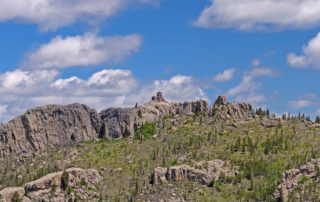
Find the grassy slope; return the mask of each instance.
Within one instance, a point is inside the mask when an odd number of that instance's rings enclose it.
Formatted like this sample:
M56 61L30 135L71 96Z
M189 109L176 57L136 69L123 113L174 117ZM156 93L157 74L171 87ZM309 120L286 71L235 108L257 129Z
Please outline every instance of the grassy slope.
M240 125L236 128L229 126L224 123L205 119L200 116L177 118L178 126L173 126L170 118L168 118L163 128L153 130L152 126L148 125L146 130L141 131L146 138L140 138L141 134L135 138L118 140L90 142L74 147L62 148L55 149L42 154L29 157L22 157L0 162L0 183L3 187L20 185L26 182L37 178L51 172L59 170L63 167L97 168L104 177L104 182L99 186L104 200L117 201L125 201L138 198L142 200L155 193L161 195L165 198L168 190L179 196L192 201L237 201L241 200L264 201L273 201L272 194L280 179L282 173L286 170L304 164L312 158L320 158L320 132L314 128L303 129L303 125L292 122L279 127L265 129L256 121ZM169 166L183 164L193 165L197 160L227 159L232 165L240 166L241 174L236 178L222 179L214 183L213 187L209 188L190 182L177 183L173 186L153 187L149 186L149 177L155 167L160 166ZM157 136L152 138L152 134Z

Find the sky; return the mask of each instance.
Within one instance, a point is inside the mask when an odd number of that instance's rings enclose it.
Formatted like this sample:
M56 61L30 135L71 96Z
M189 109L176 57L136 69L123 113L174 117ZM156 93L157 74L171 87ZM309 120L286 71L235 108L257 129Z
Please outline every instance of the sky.
M170 101L181 102L202 99L208 100L212 104L218 95L226 95L230 101L242 101L251 103L256 107L268 108L279 115L283 113L306 113L313 117L320 114L319 70L320 69L320 1L314 0L127 0L0 0L0 120L5 122L33 107L49 104L60 104L83 103L100 110L110 107L129 107L146 102L158 91L162 91L165 97Z

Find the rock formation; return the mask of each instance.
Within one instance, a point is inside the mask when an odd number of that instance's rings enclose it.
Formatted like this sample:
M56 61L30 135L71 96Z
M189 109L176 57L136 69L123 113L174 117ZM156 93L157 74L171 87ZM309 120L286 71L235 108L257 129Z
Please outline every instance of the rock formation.
M298 168L293 169L289 170L284 173L283 173L281 181L277 189L274 194L275 198L277 199L281 199L281 201L288 201L289 194L298 186L298 182L300 181L303 176L313 179L320 176L320 159L317 160L313 159L305 165L303 165Z
M246 120L253 117L253 108L250 104L242 102L240 103L235 102L233 103L229 103L227 102L227 98L224 96L218 96L218 97L215 103L214 102L213 112L217 119L224 120L233 119L242 120Z
M7 188L0 191L0 196L3 202L9 202L14 201L13 198L17 199L24 202L39 201L79 201L77 200L93 201L91 200L97 201L100 196L96 191L96 187L102 180L102 178L96 170L90 169L71 168L64 171L49 174L39 179L32 182L26 183L23 187Z
M101 126L101 119L99 115L95 110L80 104L74 104L66 106L50 105L29 110L24 114L14 119L8 123L0 127L0 158L6 157L12 154L26 153L32 151L39 151L44 150L53 146L62 145L66 145L91 140L98 138Z
M192 102L178 103L170 102L166 102L162 96L162 93L158 93L157 96L152 97L151 101L141 106L137 107L124 109L118 108L111 108L100 112L101 117L106 126L106 136L113 138L117 138L122 137L126 129L133 135L136 129L146 123L157 123L164 117L168 115L189 115L199 113L209 115L211 111L207 102L202 100Z
M159 167L155 168L154 172L152 173L150 183L154 185L167 183L171 181L175 182L189 180L198 183L202 185L209 186L213 180L218 180L220 176L224 175L225 176L234 176L238 173L236 170L228 168L225 161L221 160L214 160L212 161L203 161L196 164L195 168L188 165L183 165L166 168Z
M117 108L110 108L102 111L98 114L95 110L80 104L74 104L66 106L50 105L37 108L32 110L28 110L25 114L14 119L7 124L0 126L0 159L8 156L12 154L17 154L40 151L55 146L67 145L96 139L100 137L113 138L118 138L123 137L124 133L134 135L135 131L144 124L149 123L154 123L159 124L165 116L190 115L197 114L207 116L212 116L212 108L210 108L207 101L201 100L190 102L181 103L169 102L164 99L162 93L158 92L150 101L143 105L125 109ZM228 119L247 119L252 116L252 109L251 105L244 103L228 103L226 97L219 96L214 106L214 111L216 118L225 120Z

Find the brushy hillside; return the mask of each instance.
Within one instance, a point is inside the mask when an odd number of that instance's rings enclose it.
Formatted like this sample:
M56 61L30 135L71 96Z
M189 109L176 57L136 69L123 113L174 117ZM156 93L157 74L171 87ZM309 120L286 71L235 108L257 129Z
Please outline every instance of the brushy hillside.
M266 119L258 117L249 121L242 122L218 120L213 117L207 117L201 114L186 116L170 116L164 117L161 126L154 124L146 124L137 130L135 135L130 137L116 140L105 140L93 141L67 147L62 147L28 156L13 157L0 162L0 184L2 188L22 185L24 183L38 178L48 173L62 170L69 167L94 168L98 170L105 180L98 186L101 196L99 201L158 201L165 199L180 201L275 201L274 193L281 180L282 175L286 170L295 168L308 162L312 159L320 158L320 130L312 123L305 120L294 119L282 122L276 125L267 127L264 123ZM212 182L211 186L204 186L191 181L182 181L154 186L150 184L150 176L156 166L167 167L184 164L193 166L196 162L213 160L215 159L227 160L229 166L235 166L239 167L239 173L234 177L222 177ZM293 193L298 193L302 201L318 199L320 187L316 180L303 176L289 197L298 197Z

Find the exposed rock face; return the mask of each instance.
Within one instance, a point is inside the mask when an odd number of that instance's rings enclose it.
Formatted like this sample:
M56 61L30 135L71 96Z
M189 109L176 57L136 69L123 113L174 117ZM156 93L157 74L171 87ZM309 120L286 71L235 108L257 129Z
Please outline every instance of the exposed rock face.
M35 181L27 183L23 187L9 188L0 191L0 197L1 195L4 202L11 202L13 197L18 194L20 200L21 198L23 202L32 201L75 201L76 197L83 201L90 201L99 199L99 194L95 192L96 187L102 180L102 178L96 170L90 169L87 170L78 168L70 168L65 171L67 177L62 181L63 172L52 173L45 176ZM72 190L72 193L66 194L66 189ZM67 181L67 185L61 185Z
M139 107L123 109L119 108L111 108L100 112L101 117L106 126L107 136L113 138L117 138L122 137L127 128L132 136L136 129L142 125L146 123L158 123L164 116L171 115L188 115L198 113L203 113L209 115L211 110L210 109L207 102L202 100L191 102L181 103L181 104L170 102L166 102L163 98L161 93L158 93L157 97L152 99L153 100Z
M214 109L213 110L216 117L221 120L234 119L242 120L246 120L249 118L253 117L253 109L251 105L247 103L228 103L226 97L222 96L219 96L216 101L214 105Z
M155 168L150 180L151 184L155 185L160 184L160 185L166 183L170 181L176 181L174 182L189 180L198 183L202 185L209 186L212 181L218 179L222 174L226 176L235 176L238 172L225 166L225 161L221 160L215 160L206 162L205 161L197 163L195 168L188 165L183 165L166 168L159 167Z
M278 187L274 194L274 195L276 199L280 199L283 201L288 201L289 194L294 190L294 188L298 186L298 182L302 179L300 178L304 176L311 178L311 179L317 177L320 173L319 174L320 164L320 159L317 160L313 159L305 165L303 165L298 168L293 169L289 170L284 173L283 173L281 182Z
M5 125L1 126L0 131L0 158L6 157L12 154L25 153L32 151L41 151L53 146L71 144L96 139L98 136L102 123L99 114L94 110L84 105L78 104L74 104L67 106L50 105L30 110L28 110L25 114L14 119Z

